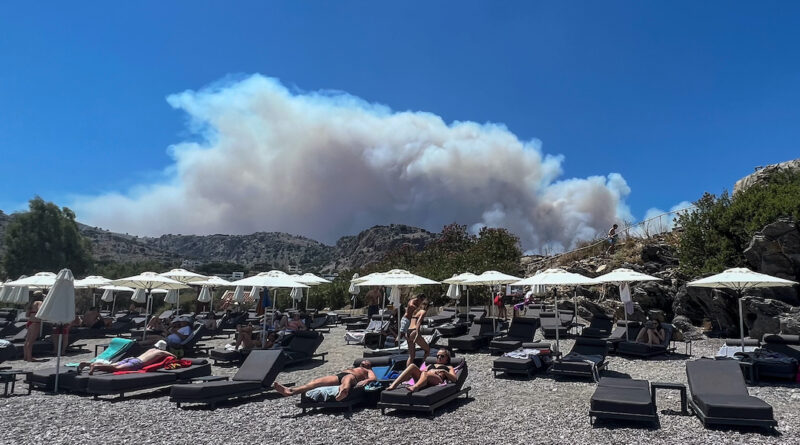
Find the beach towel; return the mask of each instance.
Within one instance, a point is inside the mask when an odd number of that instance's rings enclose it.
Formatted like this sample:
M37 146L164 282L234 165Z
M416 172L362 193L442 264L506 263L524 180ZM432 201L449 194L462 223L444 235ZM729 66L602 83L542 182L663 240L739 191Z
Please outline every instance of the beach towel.
M144 367L140 370L132 371L117 371L112 374L117 375L135 373L143 373L155 371L161 369L175 369L189 367L193 364L190 360L179 359L169 356L163 359L162 361L151 364Z
M305 394L306 397L317 402L324 402L329 400L334 400L338 394L339 390L339 386L324 386L309 390Z
M108 346L103 352L93 359L88 362L90 363L112 363L129 349L134 342L133 340L120 338L113 338L110 342ZM67 363L66 367L78 367L80 363Z

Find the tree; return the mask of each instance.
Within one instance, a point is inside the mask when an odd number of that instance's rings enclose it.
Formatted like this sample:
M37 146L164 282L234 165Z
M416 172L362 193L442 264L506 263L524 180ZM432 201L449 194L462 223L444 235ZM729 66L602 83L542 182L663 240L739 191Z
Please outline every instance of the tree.
M2 262L8 275L15 278L23 274L30 275L39 271L51 271L56 272L62 268L70 268L75 276L84 274L91 268L92 262L89 242L80 234L75 218L75 214L68 207L61 208L37 196L29 202L29 212L14 215L7 227L5 238L6 252Z

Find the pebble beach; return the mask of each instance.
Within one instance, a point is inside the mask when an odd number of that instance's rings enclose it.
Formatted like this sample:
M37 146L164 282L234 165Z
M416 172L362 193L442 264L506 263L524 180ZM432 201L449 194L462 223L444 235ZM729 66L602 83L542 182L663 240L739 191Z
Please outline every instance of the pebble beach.
M750 394L761 398L774 407L778 434L756 429L705 429L696 417L679 415L680 397L677 391L658 391L659 428L644 424L599 422L592 426L588 418L589 401L596 385L589 381L557 378L541 372L532 379L493 377L491 366L494 357L486 353L462 354L469 361L470 373L466 385L472 387L468 398L462 398L436 412L434 416L390 411L384 416L379 409L358 406L351 415L344 411L313 411L303 414L295 405L299 398L283 398L272 392L258 397L219 404L216 410L190 405L181 410L168 400L169 389L132 393L119 400L111 398L94 400L89 396L66 394L53 395L36 391L27 396L27 387L19 381L12 397L0 398L0 444L122 443L223 444L282 443L325 444L344 443L389 444L422 442L480 444L535 443L608 443L693 444L717 443L784 444L800 443L800 384L763 384L749 387ZM632 360L615 356L609 356L609 370L602 375L665 382L686 383L685 360L713 356L722 344L720 339L694 341L692 357L678 355L648 360ZM344 344L344 327L337 326L328 334L318 352L328 352L327 360L287 369L279 375L278 382L300 384L319 376L335 373L352 365L353 360L362 355L363 346ZM80 341L87 347L66 359L71 362L92 359L95 344L106 343L108 339ZM3 365L25 370L55 365L55 357L44 363L7 362ZM235 367L213 366L213 375L233 375ZM230 339L219 338L202 342L210 346L223 345ZM573 340L561 341L561 349L568 352Z

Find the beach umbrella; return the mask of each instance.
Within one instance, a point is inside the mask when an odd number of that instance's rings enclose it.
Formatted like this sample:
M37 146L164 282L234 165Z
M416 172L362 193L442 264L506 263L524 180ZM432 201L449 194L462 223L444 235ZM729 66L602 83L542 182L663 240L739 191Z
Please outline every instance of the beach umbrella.
M490 270L478 275L464 279L461 284L470 285L485 285L490 286L490 308L493 307L493 302L491 298L491 288L494 286L514 283L520 280L520 278L499 272ZM493 319L493 329L496 330L496 316Z
M12 293L13 287L5 284L6 283L10 282L10 280L7 280L4 284L0 286L0 302L11 302L8 300L8 296Z
M146 290L142 288L137 288L134 292L131 298L131 302L132 301L139 304L143 304L147 301Z
M114 294L112 290L110 289L105 289L101 297L101 301L103 302L110 303L112 302L114 298Z
M330 283L330 281L317 276L311 273L306 273L302 275L293 274L295 275L289 275L296 281L305 284L311 287L316 286L320 284L326 283ZM308 310L309 299L310 295L310 288L306 294L305 309Z
M201 290L198 296L197 301L203 303L208 303L212 301L212 297L211 292L209 286L204 285Z
M301 301L303 298L303 292L301 288L296 287L291 289L290 294L290 298L292 299L293 303L293 307L296 308L297 302Z
M744 353L744 331L742 299L744 291L748 289L772 287L789 287L799 284L796 282L755 272L745 268L731 268L717 274L701 279L690 282L686 286L713 288L725 288L733 290L736 292L739 305L740 331L740 336L742 351Z
M166 294L164 298L164 302L166 303L174 306L178 304L179 298L179 291L176 289L171 289L166 292Z
M148 295L146 302L150 303L152 300L151 290L156 289L179 289L188 287L186 284L172 279L166 276L157 274L153 272L144 272L138 275L115 280L111 281L113 285L133 287L131 288L145 290ZM150 315L149 311L146 311L145 326L148 324ZM143 330L143 339L145 338L147 330Z
M624 305L624 313L626 324L626 341L630 340L628 334L629 330L627 328L628 314L633 314L633 302L631 298L630 287L630 283L648 281L659 281L661 279L625 268L618 268L608 273L595 278L595 281L599 283L613 283L619 285L620 298Z
M209 277L180 268L176 268L166 272L160 274L160 275L185 284L203 281L207 280ZM178 294L178 301L176 307L176 314L180 314L180 294Z
M280 288L308 288L306 284L299 283L293 280L285 273L281 271L274 270L268 272L264 272L230 283L235 286L248 286L263 287L267 288L265 298L269 293L269 289L275 289L275 294L273 301L273 307L272 322L274 325L277 291ZM265 346L266 338L266 313L263 318L262 339L262 347Z
M211 295L211 299L209 309L210 312L213 311L213 294L217 287L231 287L231 283L226 280L216 276L212 276L206 280L200 281L194 281L189 284L194 285L199 285L206 286L210 287Z
M112 306L111 313L113 315L115 310L116 292L132 292L136 291L132 288L124 286L106 285L99 288L105 291L102 299L106 298L106 292L111 292L111 299L103 300L107 302L112 302Z
M241 304L244 302L245 298L244 292L244 288L241 286L236 286L232 298L234 302Z
M575 273L569 272L562 269L555 268L548 269L525 279L518 281L512 284L523 286L527 285L532 286L543 286L547 287L566 286L593 285L598 283L594 279ZM556 351L560 350L559 335L559 329L556 329ZM559 316L557 297L554 297L555 305L555 312L557 318ZM576 308L576 317L577 315L577 304L576 297L574 294L574 304Z
M102 286L110 284L110 280L104 277L100 276L96 276L92 275L80 280L76 280L74 284L76 289L88 289L92 297L92 306L95 307L95 299L94 290Z
M399 299L399 287L410 287L424 285L431 285L440 284L439 282L417 275L401 269L394 269L387 272L370 274L359 281L359 286L374 286L393 287L392 291L396 293L397 297L398 323L400 320L400 313L401 309ZM383 309L382 314L385 313L385 299L383 305ZM396 286L397 290L393 290Z
M22 277L19 279L6 284L16 287L24 286L29 287L45 289L52 287L56 279L56 274L51 272L41 272L29 277Z
M29 290L28 286L18 286L14 287L9 295L9 302L19 305L25 305L29 303Z
M466 289L466 302L467 312L469 312L469 286L471 285L465 283L465 280L478 276L470 272L466 272L461 274L457 274L452 277L448 279L443 280L443 283L452 284L457 284L465 289Z
M74 279L72 273L69 269L62 269L58 274L51 287L51 288L35 316L41 320L57 324L61 326L71 323L75 318L75 302ZM60 369L60 362L63 331L59 329L57 348L56 375L54 385L54 392L58 392L58 381Z

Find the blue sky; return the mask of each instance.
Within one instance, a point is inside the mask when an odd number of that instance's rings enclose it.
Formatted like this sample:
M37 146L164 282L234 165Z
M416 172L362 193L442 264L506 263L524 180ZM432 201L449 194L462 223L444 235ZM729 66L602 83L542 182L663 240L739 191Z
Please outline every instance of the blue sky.
M300 91L337 90L398 110L430 111L446 121L500 122L522 140L539 139L544 153L564 156L562 179L621 173L632 191L625 201L638 219L651 207L666 208L685 200L693 201L706 191L718 193L757 166L798 158L800 85L800 3L790 2L428 2L240 2L235 4L196 1L125 4L102 2L5 4L0 19L0 152L2 159L0 210L19 210L35 194L67 206L77 194L90 196L127 189L157 179L172 162L167 146L198 137L187 129L187 114L166 103L169 95L260 72Z

